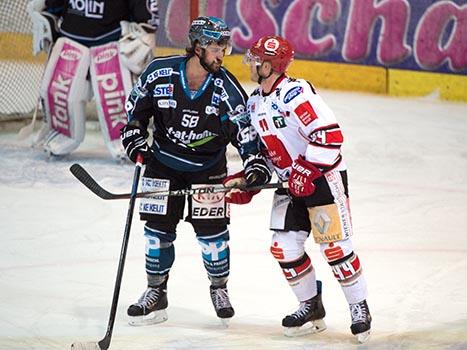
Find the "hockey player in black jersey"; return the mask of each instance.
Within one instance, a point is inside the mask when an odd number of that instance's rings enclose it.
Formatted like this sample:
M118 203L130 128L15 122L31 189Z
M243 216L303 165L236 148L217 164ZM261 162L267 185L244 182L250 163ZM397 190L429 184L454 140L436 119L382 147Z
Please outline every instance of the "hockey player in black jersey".
M137 154L142 154L146 167L142 180L142 191L173 190L209 184L220 184L227 175L226 146L230 143L237 148L243 162L246 185L254 186L269 182L271 174L263 158L259 153L257 135L253 131L245 107L247 96L235 77L222 66L224 56L230 53L230 31L222 19L211 17L199 17L192 22L189 33L190 46L186 55L157 58L152 61L142 74L127 100L128 123L121 131L122 143L130 159L135 161ZM148 287L139 300L127 309L131 325L158 323L167 320L167 280L175 257L173 243L176 237L177 223L184 217L185 197L157 197L140 201L140 218L146 221L144 232L146 240L146 267ZM191 223L201 246L204 265L211 283L210 293L217 316L223 320L231 318L234 314L226 286L229 273L229 225L228 207L223 194L194 196L188 198L188 214L185 220ZM148 127L153 119L152 144L148 144Z
M56 156L67 155L76 149L84 139L86 118L85 105L93 94L96 103L98 118L106 146L113 157L119 159L126 157L119 138L120 128L126 124L125 99L133 84L132 74L138 75L152 59L155 46L155 32L159 24L157 0L88 0L84 1L66 0L31 0L28 5L28 10L33 26L33 54L43 50L50 53L40 90L45 115L43 127L35 138L34 145L41 145L48 154Z

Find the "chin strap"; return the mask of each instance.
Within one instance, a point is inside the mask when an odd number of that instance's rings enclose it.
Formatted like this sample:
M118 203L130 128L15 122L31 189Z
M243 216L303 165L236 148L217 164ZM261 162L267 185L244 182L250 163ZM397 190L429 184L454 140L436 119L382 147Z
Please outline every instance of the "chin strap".
M265 79L269 78L272 75L273 71L271 68L270 72L268 76L262 76L259 71L259 70L261 66L256 66L256 68L258 76L258 83L261 84L261 82Z

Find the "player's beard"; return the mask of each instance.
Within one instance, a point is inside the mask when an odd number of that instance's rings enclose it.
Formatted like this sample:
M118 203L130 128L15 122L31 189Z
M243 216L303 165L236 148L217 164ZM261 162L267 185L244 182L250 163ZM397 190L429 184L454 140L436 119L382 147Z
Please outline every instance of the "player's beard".
M219 71L221 67L223 62L221 59L217 59L213 61L210 63L207 62L205 58L205 54L204 53L199 57L200 63L203 67L205 69L210 73L215 73Z

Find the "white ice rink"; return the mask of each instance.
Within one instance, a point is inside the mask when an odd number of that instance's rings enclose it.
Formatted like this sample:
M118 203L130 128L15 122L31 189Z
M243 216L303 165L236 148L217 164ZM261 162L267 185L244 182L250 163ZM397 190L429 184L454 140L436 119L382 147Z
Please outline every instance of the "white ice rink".
M296 309L297 303L278 266L269 252L270 236L268 229L271 190L264 190L247 206L233 208L231 227L231 272L229 291L236 313L228 329L223 329L215 316L209 295L209 284L202 263L200 249L190 225L184 223L179 226L175 262L168 285L169 321L158 325L136 328L126 324L126 307L139 297L145 288L143 225L135 213L111 349L139 350L174 349L273 349L301 350L308 349L332 350L347 349L467 349L467 104L440 102L435 98L399 99L373 95L324 91L322 95L336 113L346 138L343 153L348 165L354 228L354 246L362 262L369 288L369 304L373 317L373 336L367 344L357 345L350 333L350 315L343 294L315 244L308 241L308 252L323 284L323 299L327 312L327 330L320 334L291 339L283 336L280 323L283 316ZM0 349L68 349L73 341L99 341L105 334L128 205L127 201L105 201L98 198L77 181L67 170L72 163L79 162L106 188L114 192L130 192L133 165L117 165L109 157L98 131L88 129L84 144L67 159L49 160L38 150L29 148L27 141L18 141L14 133L0 133Z

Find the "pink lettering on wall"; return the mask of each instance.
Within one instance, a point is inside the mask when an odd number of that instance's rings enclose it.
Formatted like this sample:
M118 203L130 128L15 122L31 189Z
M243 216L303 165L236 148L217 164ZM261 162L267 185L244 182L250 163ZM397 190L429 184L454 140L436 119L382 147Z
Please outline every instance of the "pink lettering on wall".
M167 12L165 16L165 27L167 38L173 43L178 46L182 46L183 47L188 45L187 33L188 33L191 22L190 19L190 4L189 0L173 0L168 2L168 7Z
M222 18L224 18L224 4L225 0L207 0L206 4L205 15L208 16L212 16Z
M377 3L373 0L352 0L351 3L350 13L348 17L342 55L345 60L350 61L362 61L370 54L371 46L371 39L376 21L381 19L382 23L382 27L377 48L377 57L379 62L383 64L395 64L404 60L410 53L411 49L406 43L406 35L410 17L410 5L408 1L404 0L384 0Z
M238 0L236 4L237 12L240 20L247 29L246 35L240 27L232 27L232 41L234 46L238 48L250 48L254 41L255 41L261 37L267 35L274 35L279 33L279 29L275 20L269 10L265 7L265 3L261 0Z
M448 1L440 1L429 7L420 20L416 30L416 39L414 43L414 55L417 62L420 66L426 69L435 69L447 61L451 69L456 70L466 69L467 65L467 5L460 6ZM446 33L448 25L452 21L452 29L450 33ZM444 44L442 43L443 35L449 34L448 38Z
M336 40L335 36L331 34L327 34L320 38L314 38L311 36L315 14L318 21L325 24L331 24L337 21L340 15L340 2L337 0L298 0L292 2L285 13L282 23L282 32L284 37L291 42L296 52L311 56L317 56L324 55L336 45Z

